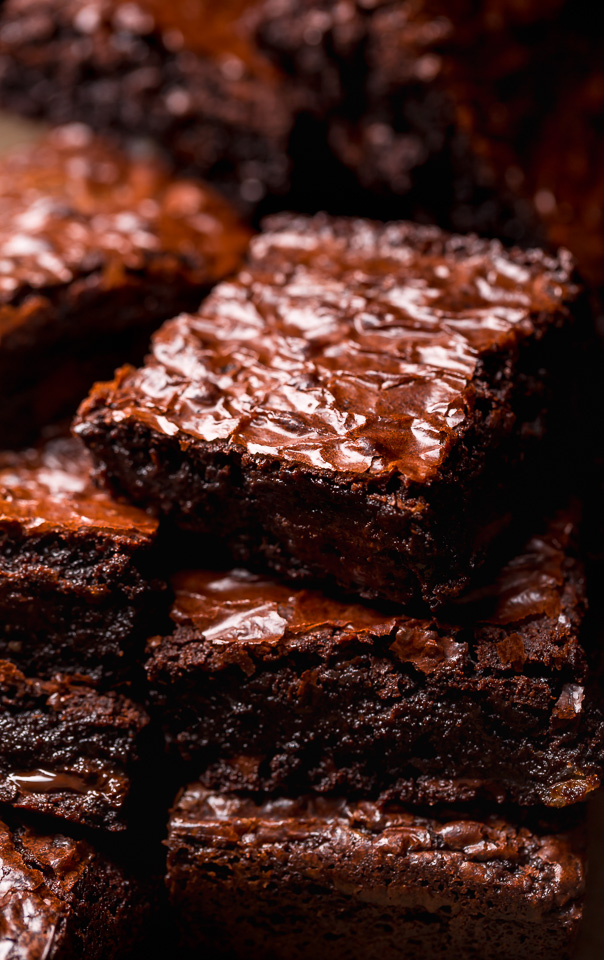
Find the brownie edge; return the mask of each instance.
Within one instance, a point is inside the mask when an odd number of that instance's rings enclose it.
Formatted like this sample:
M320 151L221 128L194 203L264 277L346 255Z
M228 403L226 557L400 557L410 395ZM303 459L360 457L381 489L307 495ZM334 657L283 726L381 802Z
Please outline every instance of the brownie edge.
M568 507L535 532L495 575L486 576L438 618L406 616L400 609L372 607L312 590L304 590L243 570L186 570L174 577L173 632L150 639L146 666L151 696L168 738L209 788L295 796L309 792L432 804L483 801L561 807L585 800L600 784L604 743L602 692L594 662L597 657L597 631L586 615L586 587L577 510Z
M383 807L367 802L351 803L341 799L272 799L262 803L206 791L192 783L178 799L171 815L168 839L168 890L179 924L181 939L192 955L241 958L261 955L268 959L309 960L320 955L336 960L377 960L382 957L439 960L457 954L473 960L533 960L570 959L580 923L585 882L585 852L582 828L567 832L519 825L499 815L477 819L463 814L424 817L408 809Z
M5 960L102 960L108 957L124 960L144 942L151 910L150 901L151 885L141 881L128 868L106 856L88 842L23 824L3 815L0 825L0 875L3 881L0 896L0 949Z
M0 451L0 656L15 662L29 675L52 677L56 672L83 674L102 684L134 674L145 637L167 614L169 595L161 573L157 544L157 521L142 511L114 501L91 481L89 456L79 441L49 427L40 445L22 451Z
M30 679L25 676L12 664L0 659L0 802L16 808L51 816L84 826L103 828L112 831L124 830L127 825L131 787L141 766L141 759L149 733L149 718L144 709L116 692L100 693L79 678Z
M217 286L196 314L169 321L154 337L151 355L140 369L123 368L112 383L97 385L80 409L76 427L108 485L140 505L150 506L185 528L226 543L242 567L267 567L293 580L322 579L365 598L436 607L460 591L511 520L520 486L526 502L534 485L530 475L547 434L559 376L566 370L583 318L571 255L505 249L498 242L459 236L405 222L382 225L357 219L283 215L269 219L265 232L253 240L248 265L231 281Z

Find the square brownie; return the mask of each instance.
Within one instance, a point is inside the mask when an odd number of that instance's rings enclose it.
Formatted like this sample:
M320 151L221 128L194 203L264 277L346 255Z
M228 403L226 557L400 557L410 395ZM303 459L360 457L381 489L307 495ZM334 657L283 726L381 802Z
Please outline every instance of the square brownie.
M539 250L504 249L499 242L452 235L405 222L385 224L319 215L312 219L284 214L268 219L265 232L252 242L249 263L235 279L218 286L197 312L163 325L142 369L122 368L112 383L97 385L81 408L75 430L89 447L103 480L116 492L230 548L238 564L266 566L292 579L322 578L361 596L435 607L460 591L509 522L520 495L526 505L534 488L529 475L540 454L560 379L571 383L573 348L589 326L568 252L550 256Z
M12 664L0 659L0 802L22 810L34 811L86 826L99 827L112 831L125 829L132 780L140 764L140 753L145 740L149 718L142 708L125 697L114 692L102 694L78 678L56 677L50 680L29 679Z
M3 957L13 960L105 960L109 957L124 960L144 944L151 911L150 884L139 880L134 872L94 847L90 842L55 833L17 821L4 814L0 826L0 875L2 879L0 898L0 942Z
M255 40L255 18L262 15L263 0L232 0L223 4L208 0L174 0L139 0L137 5L121 0L7 0L0 11L0 101L4 107L30 115L40 115L56 123L81 119L96 129L153 139L164 145L178 164L210 177L245 207L253 206L267 194L280 195L289 187L290 165L288 145L297 110L297 89L260 49Z
M112 501L108 495L92 484L88 454L79 441L48 428L48 435L36 448L0 453L0 657L14 661L30 675L50 677L57 672L85 674L97 682L106 683L131 676L139 660L145 640L168 613L169 597L165 581L160 576L157 543L157 521L138 509Z
M194 309L211 286L238 267L250 236L228 204L200 182L173 178L162 164L151 156L127 154L93 137L88 128L74 125L53 131L41 142L22 147L0 158L0 447L23 442L41 425L73 411L95 379L111 375L117 364L143 357L150 333L164 320L185 309Z
M447 619L420 619L295 588L243 570L184 572L174 578L173 633L150 641L147 671L153 699L169 738L210 788L296 795L310 791L425 803L483 800L562 807L585 799L600 783L604 750L603 694L597 678L597 645L586 620L585 573L577 552L577 527L572 515L560 514L498 573L447 609Z
M440 960L456 954L470 960L570 960L581 921L585 880L585 853L582 829L522 825L500 813L476 815L458 813L424 815L414 810L336 799L269 799L258 801L211 793L192 783L177 801L171 816L168 838L168 890L179 924L182 944L194 956L304 960L323 956L335 960L374 960L378 958Z

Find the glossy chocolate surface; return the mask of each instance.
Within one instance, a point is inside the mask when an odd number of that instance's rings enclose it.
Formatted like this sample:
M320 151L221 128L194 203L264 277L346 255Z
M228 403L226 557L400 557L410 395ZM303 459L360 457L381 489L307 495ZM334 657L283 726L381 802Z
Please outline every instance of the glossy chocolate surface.
M151 884L145 885L120 862L111 860L90 842L50 831L48 827L24 823L5 813L0 822L0 950L3 960L96 960L108 957L121 958L132 956L141 946L141 934L150 911Z
M195 181L172 179L162 165L150 158L133 159L95 139L90 130L82 125L72 125L52 131L42 143L24 147L1 159L0 170L0 347L10 346L30 312L36 313L35 293L74 283L74 279L101 271L105 288L118 287L128 273L145 270L167 272L179 263L183 279L203 286L237 268L249 236L229 206L211 189Z
M0 820L0 940L9 952L2 954L12 960L44 960L55 955L55 951L61 939L61 932L70 912L70 895L92 865L95 857L94 851L88 844L62 835L46 836L24 826L12 827Z
M164 434L235 447L250 455L356 479L396 475L408 481L431 482L466 429L476 402L483 362L495 353L512 352L536 331L535 324L544 317L567 316L567 303L576 297L570 257L563 251L556 260L538 251L506 251L498 242L446 236L436 230L403 223L380 226L367 222L283 217L272 219L265 233L253 241L249 268L215 290L196 315L181 317L163 326L154 339L152 357L139 372L121 371L109 396L110 417L117 423L132 416Z
M310 882L326 884L328 889L356 881L357 894L370 889L372 903L405 902L435 910L456 899L454 888L431 887L428 878L449 870L452 880L456 879L474 888L478 899L486 894L481 885L496 883L499 889L515 888L543 908L558 909L581 898L585 882L580 843L570 834L535 833L496 814L478 821L467 815L425 817L408 808L390 807L366 801L352 802L335 798L270 799L260 802L206 791L200 784L191 784L177 801L170 820L169 847L176 847L179 842L196 844L207 851L244 850L273 864L277 871L290 869ZM424 884L412 883L415 868L424 875ZM242 877L246 868L244 863L239 870Z
M171 615L177 625L192 626L210 642L230 644L278 643L284 636L329 627L336 629L360 630L380 627L388 629L384 614L359 604L339 602L329 598L317 591L297 590L277 581L239 569L222 573L214 573L210 571L187 571L179 574L172 580L176 598Z
M577 536L576 519L570 514L560 514L545 532L532 537L521 552L506 564L493 581L477 588L449 606L440 620L423 620L351 602L338 601L316 591L295 589L259 574L237 569L228 572L184 571L172 578L176 597L171 616L176 625L194 632L219 655L222 647L227 661L233 648L241 648L262 659L262 647L280 647L282 653L313 634L327 631L330 636L363 635L378 637L393 635L393 653L428 674L456 661L459 666L468 659L467 640L473 635L472 654L481 657L481 666L522 669L527 661L555 668L577 656L576 626L583 614L584 594L574 595L569 609L569 548ZM530 621L547 623L547 637L535 636L530 629ZM488 644L493 630L498 631L496 644ZM514 639L508 643L502 637L507 633Z
M570 511L560 513L495 575L485 573L475 588L435 616L411 617L393 606L371 607L296 588L239 569L223 572L185 571L174 577L173 632L150 640L147 676L170 740L186 760L196 762L207 787L295 795L311 791L421 803L492 801L560 807L582 801L600 785L604 732L600 690L592 662L597 658L596 640L586 618L585 572L578 551L577 517Z
M36 447L16 452L0 452L0 525L17 523L22 531L36 535L58 529L66 534L74 530L91 535L96 531L150 543L157 532L157 521L142 511L111 499L107 493L94 485L90 476L91 464L86 450L78 440L69 436L57 434Z

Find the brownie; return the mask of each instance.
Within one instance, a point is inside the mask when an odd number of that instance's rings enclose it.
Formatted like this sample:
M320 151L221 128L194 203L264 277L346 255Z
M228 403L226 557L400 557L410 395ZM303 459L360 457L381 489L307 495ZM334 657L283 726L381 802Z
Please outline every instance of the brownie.
M86 826L101 827L112 831L125 829L132 775L140 761L139 753L147 731L148 717L143 709L125 697L114 692L100 693L80 678L56 677L50 680L29 679L13 664L0 659L0 802L22 809L53 816Z
M112 383L96 386L80 410L75 429L89 447L102 477L111 489L170 518L181 527L229 545L238 564L266 566L293 579L323 578L364 597L435 606L459 591L533 489L529 477L535 451L542 451L551 403L571 392L573 347L588 326L569 254L551 257L538 250L505 250L499 242L445 234L437 229L403 222L387 224L319 215L313 219L285 214L268 219L265 233L252 242L249 261L236 278L217 287L195 315L181 316L160 328L144 367L120 369Z
M235 0L227 4L112 0L5 0L0 17L0 100L7 107L61 122L80 118L100 129L155 138L179 164L211 177L250 209L285 194L292 208L431 221L457 231L476 230L517 242L567 242L592 280L603 285L600 226L604 181L600 175L602 82L597 7L582 0L533 0L529 3L420 0L404 3L381 0Z
M368 960L381 957L438 960L458 951L460 956L482 960L570 958L582 915L585 867L582 831L523 826L501 814L476 817L462 814L423 816L414 810L339 799L270 799L260 802L209 792L193 783L177 801L171 816L168 839L168 890L179 921L182 942L193 956L288 958L330 957L334 960Z
M78 439L52 432L38 447L0 454L0 656L15 662L31 675L50 677L58 671L83 674L103 684L132 674L146 639L167 614L170 602L165 581L158 574L157 521L138 509L114 502L91 483L89 457Z
M132 156L94 138L86 127L73 125L51 132L43 142L22 147L0 159L0 211L4 225L0 234L0 447L23 442L42 424L74 410L95 379L111 375L118 363L143 357L150 333L161 321L183 310L196 308L204 292L238 267L249 236L230 207L202 183L172 178L167 169L150 155Z
M208 0L165 2L161 0L141 0L135 5L124 0L10 0L2 5L0 20L0 101L4 107L62 122L80 119L99 129L153 138L166 146L171 156L180 164L214 180L244 206L254 206L266 193L281 194L289 187L290 163L287 149L297 110L298 93L255 43L254 28L258 0L233 0L220 4Z
M87 841L49 832L9 819L4 814L0 826L0 875L2 879L0 898L0 947L5 960L75 960L84 957L94 960L128 958L144 939L150 912L147 887L128 868L106 856Z
M329 184L330 210L430 220L455 231L476 230L517 242L548 241L568 245L591 281L603 285L601 211L604 204L601 47L596 8L587 3L546 0L527 3L418 0L407 3L324 0L267 0L259 26L258 42L281 70L319 94L329 109L325 132L332 151L352 177L340 176L337 184Z
M475 798L559 807L582 800L600 784L604 739L603 697L597 676L597 649L585 617L585 575L578 551L576 521L562 512L490 581L485 581L448 608L448 619L420 619L287 586L243 570L183 572L174 578L173 632L150 640L147 672L155 706L169 737L210 788L277 792L290 795L313 791L426 803L467 802Z

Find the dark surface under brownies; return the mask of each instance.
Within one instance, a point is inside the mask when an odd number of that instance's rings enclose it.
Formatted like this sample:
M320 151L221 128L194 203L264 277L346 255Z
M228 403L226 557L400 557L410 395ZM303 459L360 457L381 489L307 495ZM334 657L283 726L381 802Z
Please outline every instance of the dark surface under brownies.
M4 960L101 960L131 957L141 942L151 909L149 896L151 885L140 881L129 870L96 849L90 843L18 822L4 814L0 826L0 940Z
M569 254L551 257L540 251L505 250L498 242L455 236L407 223L375 224L369 221L283 215L269 219L266 232L252 242L249 264L235 279L216 288L197 313L165 324L154 338L151 354L141 369L122 368L112 383L97 385L81 409L76 430L91 450L102 478L114 491L170 517L176 524L225 544L243 566L265 565L292 579L324 578L365 597L436 606L460 591L509 522L521 490L524 503L531 499L530 467L546 433L552 388L573 382L573 348L587 328Z
M165 582L158 576L157 521L135 508L114 502L91 482L89 457L79 440L51 431L37 448L0 453L0 656L16 662L28 675L51 677L58 671L86 675L103 684L131 674L140 656L145 640L167 614L169 599Z
M299 795L309 790L428 803L481 799L561 806L582 800L600 784L604 738L601 689L591 662L598 654L585 623L585 573L577 552L577 527L571 516L560 514L543 533L534 535L492 582L484 583L447 610L447 619L417 619L293 588L244 571L182 573L175 578L174 633L151 641L147 672L158 710L169 736L207 785L216 788Z
M52 816L86 826L117 830L125 829L132 779L136 772L149 718L143 709L125 697L112 692L101 694L78 677L43 680L27 678L12 664L0 659L0 802L21 809Z
M310 960L318 956L332 960L379 960L383 957L441 960L455 953L472 960L543 960L570 959L581 919L585 872L584 838L580 829L567 832L520 825L500 814L475 818L463 813L425 817L415 811L330 799L298 800L268 799L259 804L227 794L210 794L194 783L181 795L172 812L168 840L168 886L184 945L192 956Z
M150 156L125 154L97 139L82 125L52 131L44 140L18 149L0 159L0 447L24 442L37 428L67 412L72 412L95 379L111 375L117 364L143 357L149 335L161 321L184 309L195 309L210 286L238 268L250 234L223 199L201 183L171 178L165 167Z

